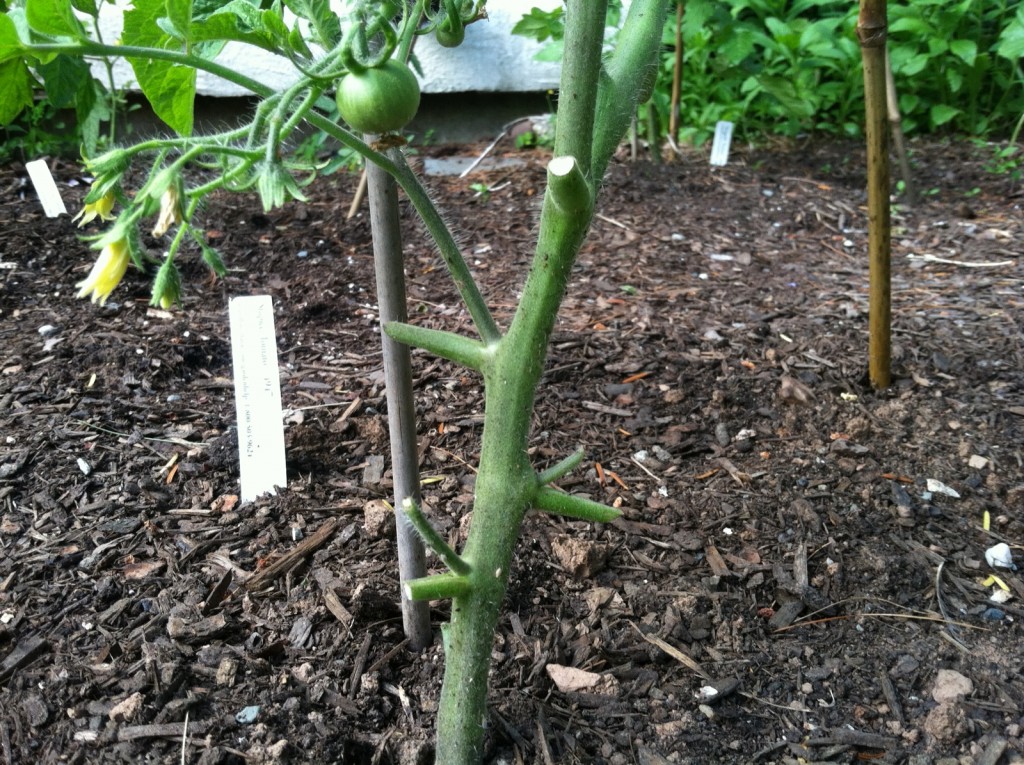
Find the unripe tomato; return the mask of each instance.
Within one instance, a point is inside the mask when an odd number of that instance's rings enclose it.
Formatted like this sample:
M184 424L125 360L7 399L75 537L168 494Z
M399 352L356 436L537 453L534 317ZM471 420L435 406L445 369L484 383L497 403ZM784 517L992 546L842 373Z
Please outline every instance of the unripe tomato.
M341 117L354 129L361 132L379 134L400 130L416 115L420 99L420 89L417 79L408 66L396 60L389 60L381 65L358 73L350 73L341 80L336 93L336 99Z
M450 18L445 18L435 29L435 37L440 46L447 48L454 48L459 46L465 40L465 28L463 24L460 20L454 21Z

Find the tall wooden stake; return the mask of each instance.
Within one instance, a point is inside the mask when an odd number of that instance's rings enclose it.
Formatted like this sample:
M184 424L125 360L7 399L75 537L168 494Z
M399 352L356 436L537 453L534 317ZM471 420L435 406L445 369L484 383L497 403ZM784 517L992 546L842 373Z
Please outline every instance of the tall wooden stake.
M860 0L857 34L861 45L864 71L868 178L869 244L870 285L869 290L869 379L874 388L883 389L889 386L891 378L891 271L890 176L888 145L886 64L887 12L886 0Z
M678 141L679 118L683 62L683 46L682 25L684 10L684 3L680 0L676 3L675 37L675 46L673 76L671 92L669 124L668 130L673 148Z
M408 346L394 340L382 330L381 334L391 449L400 578L403 582L426 576L425 552L423 542L404 513L399 510L404 499L409 498L420 507L420 487L410 353ZM366 172L381 328L392 322L407 322L404 264L398 210L397 186L393 177L373 163L367 163ZM411 648L417 651L431 644L429 603L410 601L402 588L401 599L404 627Z
M910 166L901 125L901 117L889 53L886 45L885 59L887 92L887 109L893 143L904 184L905 199L909 205L913 206L918 203L916 188L912 178Z

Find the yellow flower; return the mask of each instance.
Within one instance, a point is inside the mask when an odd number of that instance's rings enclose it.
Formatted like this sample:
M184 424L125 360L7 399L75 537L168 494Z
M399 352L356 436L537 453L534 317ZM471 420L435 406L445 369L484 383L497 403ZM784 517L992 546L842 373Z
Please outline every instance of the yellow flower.
M165 191L161 199L160 209L157 221L152 230L152 236L157 237L163 236L172 226L180 223L182 219L178 186L172 183Z
M103 305L109 296L119 283L126 272L130 256L128 243L126 239L122 238L105 245L86 279L76 285L79 289L77 297L82 298L90 295L92 302Z
M94 202L86 203L78 214L71 220L76 220L81 219L77 227L82 227L98 217L105 221L110 220L114 217L111 212L115 203L115 198L112 191L109 191Z

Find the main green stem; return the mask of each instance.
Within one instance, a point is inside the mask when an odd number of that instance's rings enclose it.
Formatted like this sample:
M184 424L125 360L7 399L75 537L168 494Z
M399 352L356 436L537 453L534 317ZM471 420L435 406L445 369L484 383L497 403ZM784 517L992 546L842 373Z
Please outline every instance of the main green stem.
M441 765L470 765L481 761L483 754L488 679L493 641L521 523L540 487L526 451L536 389L544 367L548 342L573 262L589 226L593 211L593 193L585 175L589 165L600 52L607 2L576 0L568 4L566 55L563 64L556 156L575 157L577 163L570 171L566 190L550 175L542 212L538 244L519 307L506 335L498 343L493 357L485 367L485 415L479 470L476 481L472 526L461 558L471 567L469 592L454 598L445 643L446 667L438 714L436 764Z

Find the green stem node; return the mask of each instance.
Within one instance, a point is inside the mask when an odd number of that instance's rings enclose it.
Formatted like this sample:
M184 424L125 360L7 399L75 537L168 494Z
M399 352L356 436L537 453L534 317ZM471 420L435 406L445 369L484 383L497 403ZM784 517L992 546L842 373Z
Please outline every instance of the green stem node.
M559 211L567 215L575 215L588 214L592 207L593 197L590 187L576 159L570 156L554 157L548 164L549 191L552 201Z
M489 345L450 332L420 327L400 322L389 322L384 328L387 335L398 342L411 346L425 349L443 358L456 362L476 371L483 372L486 365L493 356L494 345Z
M411 601L425 601L451 599L467 596L471 589L471 582L467 577L451 573L445 573L406 581L403 585L406 598Z
M538 474L538 486L545 486L567 475L582 463L585 456L585 451L581 448L565 458L555 465Z
M411 497L405 497L402 502L402 509L424 541L442 560L449 569L462 580L473 572L471 566L456 553L446 542L423 514ZM413 581L426 581L434 577L428 577L424 580L410 580Z
M547 488L540 488L534 500L534 507L548 513L594 522L607 523L613 521L622 515L620 511L600 503Z

